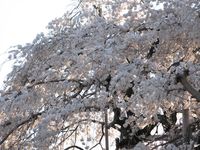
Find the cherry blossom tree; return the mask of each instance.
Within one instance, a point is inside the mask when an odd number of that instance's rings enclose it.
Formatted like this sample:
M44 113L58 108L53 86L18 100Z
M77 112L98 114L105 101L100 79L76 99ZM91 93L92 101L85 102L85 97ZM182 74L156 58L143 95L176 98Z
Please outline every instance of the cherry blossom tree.
M200 86L200 2L196 0L120 0L82 0L74 10L50 22L48 26L49 34L38 34L32 43L22 46L15 46L10 53L10 59L15 59L13 70L8 76L5 87L1 92L0 119L0 149L69 149L73 148L82 149L108 149L112 147L119 149L139 148L144 149L157 149L160 145L163 149L194 148L199 142L199 131L200 121L199 117ZM161 135L151 132L161 123L165 132ZM177 113L183 113L183 123L177 124ZM160 141L159 145L155 141Z

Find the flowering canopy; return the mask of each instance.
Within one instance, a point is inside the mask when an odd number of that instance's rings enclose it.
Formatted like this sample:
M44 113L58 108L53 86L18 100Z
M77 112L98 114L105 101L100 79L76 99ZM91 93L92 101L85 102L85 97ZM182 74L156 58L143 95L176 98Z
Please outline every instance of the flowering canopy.
M108 0L85 0L80 2L77 8L50 22L48 26L49 31L48 35L39 34L32 43L22 47L16 47L11 54L16 57L16 62L6 82L5 90L1 92L0 123L0 146L4 149L28 148L51 149L68 148L72 147L82 149L77 145L85 144L84 149L91 149L98 146L103 149L102 139L105 135L104 126L110 131L109 136L116 139L116 148L130 148L138 144L144 146L139 142L148 142L158 140L149 133L158 123L162 123L166 133L174 132L176 120L176 114L186 108L190 109L192 120L198 120L200 95L199 91L200 79L200 4L198 0L159 0L155 1L145 0L118 0L114 1ZM108 109L108 122L104 122L105 109ZM83 143L86 135L90 144ZM113 133L114 130L119 131L120 137ZM170 137L164 139L167 142L172 134L166 134ZM95 131L95 137L93 134L91 128Z

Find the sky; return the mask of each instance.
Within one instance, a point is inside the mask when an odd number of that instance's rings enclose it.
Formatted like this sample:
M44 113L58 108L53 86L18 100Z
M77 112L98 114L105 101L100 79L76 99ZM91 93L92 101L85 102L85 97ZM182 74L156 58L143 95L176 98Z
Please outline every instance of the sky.
M5 79L7 73L11 71L12 62L6 62L7 55L6 52L10 46L15 45L23 44L32 42L35 37L38 33L45 32L45 28L52 19L62 16L66 11L73 8L76 4L77 0L0 0L0 90L4 79Z

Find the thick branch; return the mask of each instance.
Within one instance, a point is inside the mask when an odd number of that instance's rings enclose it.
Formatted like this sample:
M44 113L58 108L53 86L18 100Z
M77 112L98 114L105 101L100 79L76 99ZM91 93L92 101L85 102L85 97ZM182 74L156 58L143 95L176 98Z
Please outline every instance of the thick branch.
M186 74L182 75L177 75L177 77L178 81L182 84L185 89L186 90L191 94L194 99L195 97L197 101L200 102L200 92L199 92L191 86L191 85L187 80Z

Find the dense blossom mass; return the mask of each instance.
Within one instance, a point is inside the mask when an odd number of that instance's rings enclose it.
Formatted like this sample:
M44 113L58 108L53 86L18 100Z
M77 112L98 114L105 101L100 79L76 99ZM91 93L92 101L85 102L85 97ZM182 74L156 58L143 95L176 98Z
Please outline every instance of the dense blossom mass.
M188 148L192 149L198 146L200 139L198 138L200 122L199 115L200 87L200 0L90 0L82 0L74 10L50 22L48 26L49 31L46 35L42 33L37 35L33 42L24 46L16 46L10 53L10 59L15 59L13 70L8 76L4 89L1 93L0 102L0 149L69 149L73 148L82 149L128 149L132 148L137 149L177 149ZM161 124L165 133L159 135L151 131ZM179 113L183 113L182 122L177 123L177 117Z

